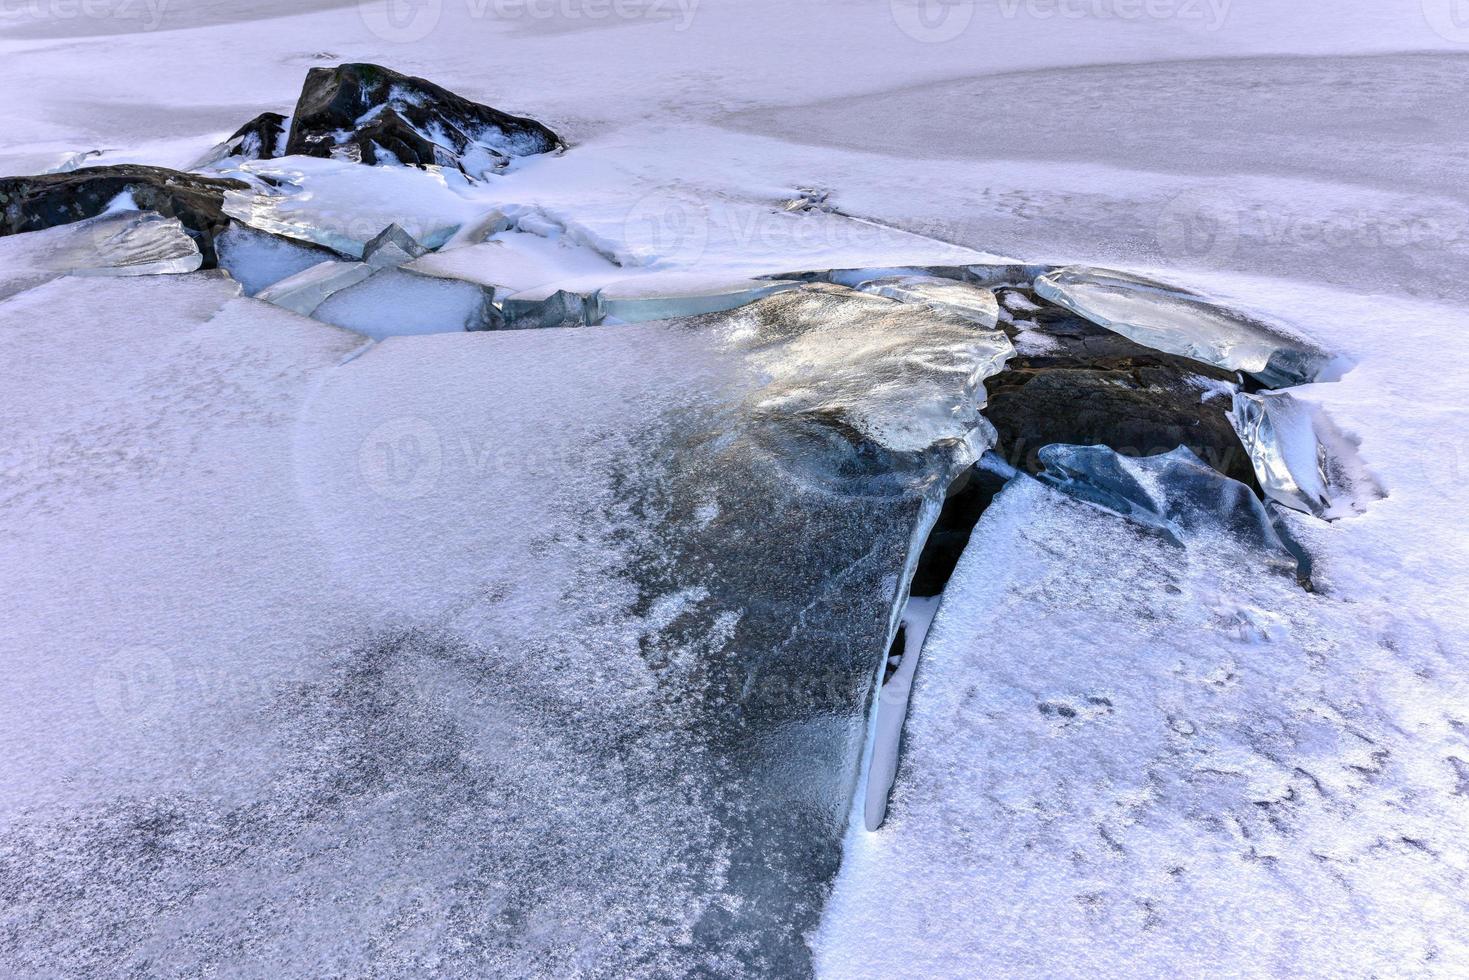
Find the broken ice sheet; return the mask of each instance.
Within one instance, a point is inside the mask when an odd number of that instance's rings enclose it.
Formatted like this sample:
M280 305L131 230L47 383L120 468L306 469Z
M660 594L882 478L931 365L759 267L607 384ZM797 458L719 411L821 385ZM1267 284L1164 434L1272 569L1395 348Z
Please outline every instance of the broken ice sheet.
M1286 387L1314 381L1330 360L1323 352L1249 315L1220 306L1196 294L1145 278L1111 270L1072 266L1043 275L1034 281L1037 295L1147 347L1252 375L1267 387Z
M588 236L580 234L574 225L570 229L536 212L511 218L498 209L489 220L498 215L515 226L496 230L485 239L461 245L457 239L449 248L418 258L408 266L412 271L462 279L496 287L497 291L509 294L548 287L569 289L589 294L604 283L625 277L627 273Z
M948 474L970 454L976 383L992 356L987 335L924 310L854 293L850 315L830 296L756 315L732 314L606 330L454 333L363 346L357 336L233 294L232 283L57 282L1 303L6 431L59 448L15 456L0 506L6 576L2 648L16 704L0 718L0 842L8 882L1 919L8 963L27 973L200 975L236 964L241 948L285 974L455 972L478 975L805 975L807 940L836 870L866 729L864 709L885 657L911 538ZM881 454L882 439L901 448L902 477L875 493L841 475ZM857 345L853 354L826 353L812 334ZM825 424L834 438L778 438L785 426L805 436Z
M203 259L199 249L176 218L166 218L156 213L120 210L66 225L0 238L0 299L65 274L92 276L139 276L187 273L200 269Z
M364 281L377 271L365 263L348 261L328 260L313 265L260 291L257 295L258 299L309 317L329 298L337 292Z
M1235 393L1234 410L1229 416L1253 462L1259 481L1267 496L1287 507L1329 520L1361 513L1367 503L1382 496L1381 488L1359 458L1355 443L1340 431L1320 407L1300 399L1287 392L1263 392L1259 394Z

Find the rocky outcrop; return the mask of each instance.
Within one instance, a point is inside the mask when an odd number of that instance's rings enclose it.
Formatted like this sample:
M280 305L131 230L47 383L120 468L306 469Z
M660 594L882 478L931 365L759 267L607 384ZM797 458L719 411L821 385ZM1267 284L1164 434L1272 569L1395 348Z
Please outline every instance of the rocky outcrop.
M178 219L199 248L206 268L216 267L215 238L228 227L230 220L221 207L226 190L246 190L247 185L238 180L210 178L163 168L130 164L85 168L63 173L0 178L0 236L41 230L90 218L102 213L122 194L130 194L132 209L150 211Z
M344 157L368 164L438 165L457 168L474 178L503 168L512 158L553 151L564 145L556 134L536 120L511 115L466 99L428 81L372 64L348 64L310 70L292 120L285 153L324 157Z
M1027 294L1022 298L1035 308L1028 321L1006 324L1019 352L1003 372L987 381L989 400L984 412L999 434L998 450L1011 464L1035 475L1042 470L1038 451L1049 444L1103 445L1128 456L1153 456L1184 445L1218 471L1255 489L1258 485L1252 464L1229 419L1236 376L1191 360L1150 350Z
M278 112L264 112L244 125L193 166L195 170L228 159L237 159L243 161L274 158L283 154L286 141L286 118Z

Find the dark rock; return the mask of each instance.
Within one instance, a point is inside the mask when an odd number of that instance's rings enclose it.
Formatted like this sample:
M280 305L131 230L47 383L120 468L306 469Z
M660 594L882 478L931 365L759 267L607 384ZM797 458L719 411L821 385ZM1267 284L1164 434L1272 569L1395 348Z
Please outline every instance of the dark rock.
M1049 339L1054 347L1041 353L1027 353L1025 345L1004 371L986 382L989 399L984 415L995 425L1000 437L997 451L1013 465L1034 475L1042 471L1038 451L1047 444L1104 445L1126 456L1155 456L1183 445L1224 475L1258 489L1253 466L1226 414L1233 401L1223 394L1205 398L1214 382L1237 383L1237 376L1190 360L1153 351L1042 301L1036 301L1041 308L1022 326ZM1006 331L1020 333L1011 324Z
M1006 486L1007 478L975 465L968 469L950 487L940 515L929 535L920 556L911 586L911 596L928 597L941 595L953 574L979 520L994 498Z
M178 218L203 253L205 269L217 266L214 239L230 226L230 219L221 209L226 190L245 190L249 186L238 180L207 177L156 167L129 164L86 168L63 173L0 178L0 236L39 230L91 218L104 211L119 194L130 192L139 209Z
M535 120L510 115L463 98L428 81L369 64L346 64L333 68L311 69L293 116L286 153L323 157L346 155L368 164L440 165L458 168L472 178L502 168L511 158L553 151L563 146L556 134Z
M217 146L202 160L194 168L202 167L228 159L250 160L275 158L283 154L285 148L286 120L280 113L266 112L254 118Z

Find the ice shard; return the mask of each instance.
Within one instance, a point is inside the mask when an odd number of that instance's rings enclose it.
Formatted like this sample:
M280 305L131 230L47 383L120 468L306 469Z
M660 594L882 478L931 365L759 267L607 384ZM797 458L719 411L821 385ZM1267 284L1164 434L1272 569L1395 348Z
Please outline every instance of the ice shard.
M0 238L0 299L65 274L92 276L140 276L187 273L201 268L203 255L180 221L153 213L131 211L113 213L41 231Z
M1201 536L1216 536L1221 533L1269 553L1286 550L1266 509L1250 488L1217 472L1184 446L1165 454L1139 458L1124 456L1104 446L1051 445L1039 451L1043 467L1039 480L1075 498L1116 513L1159 532L1180 546Z
M938 277L900 276L877 278L859 283L858 289L907 303L921 303L954 313L987 328L996 328L1000 316L998 302L992 290L968 283Z
M655 274L613 282L597 290L595 297L596 316L627 323L696 315L731 310L773 294L796 287L797 283L764 280L717 278L689 274L660 275Z
M401 266L427 254L428 250L414 239L412 235L395 223L385 228L381 233L365 244L363 251L363 261L377 269Z
M1121 272L1073 265L1042 276L1035 280L1035 291L1040 296L1144 346L1252 376L1268 388L1287 387L1311 382L1318 376L1330 359L1322 351L1252 316L1220 306L1199 295L1169 285Z
M782 293L729 313L607 329L436 334L364 346L359 336L235 295L230 282L194 279L55 282L0 303L4 427L67 452L7 451L0 520L7 571L0 645L15 708L0 715L0 831L9 962L22 973L226 973L244 951L284 974L809 975L808 940L837 869L867 727L865 711L891 638L915 533L954 473L984 446L981 379L1005 353L994 333L930 310L828 287Z
M1234 396L1234 411L1229 415L1254 465L1261 487L1269 498L1293 509L1329 520L1360 513L1367 503L1382 496L1381 488L1359 459L1356 445L1315 405L1301 400L1286 392L1264 392L1257 394L1239 393Z
M972 463L995 441L992 427L979 415L985 400L984 379L1000 371L1014 350L1002 333L981 330L966 319L830 285L812 284L765 299L727 315L731 340L750 349L750 358L770 379L750 408L754 417L774 423L763 428L790 465L856 494L911 493L914 479L932 480L952 475L925 462L935 452Z
M507 329L521 330L585 326L596 321L595 301L589 297L574 291L553 288L525 290L505 297L498 302Z
M264 289L257 294L256 298L309 317L333 294L364 281L377 271L365 263L333 260L328 260L312 266Z

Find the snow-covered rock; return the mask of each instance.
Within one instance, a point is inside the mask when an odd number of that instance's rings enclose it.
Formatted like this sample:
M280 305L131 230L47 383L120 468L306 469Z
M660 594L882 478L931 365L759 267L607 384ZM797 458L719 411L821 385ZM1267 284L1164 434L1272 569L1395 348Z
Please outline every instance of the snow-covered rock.
M433 83L374 64L345 64L332 68L313 68L308 75L291 119L285 153L351 159L367 164L456 167L470 177L481 177L503 168L513 158L550 152L563 146L556 134L536 120L511 115L467 100Z

